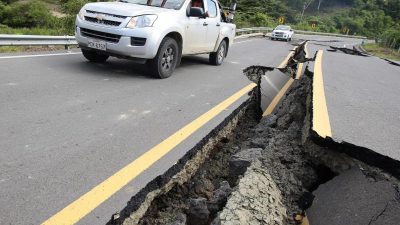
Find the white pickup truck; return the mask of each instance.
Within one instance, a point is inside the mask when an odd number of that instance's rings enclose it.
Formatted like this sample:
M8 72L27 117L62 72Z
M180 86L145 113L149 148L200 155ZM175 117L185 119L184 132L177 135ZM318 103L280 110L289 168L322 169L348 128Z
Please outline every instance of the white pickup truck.
M236 26L228 21L220 5L217 0L123 0L111 2L99 2L86 4L77 15L75 36L84 56L91 62L105 62L109 56L136 60L148 64L152 74L159 78L168 78L180 62L182 55L187 55L209 53L209 62L214 65L220 65L227 55L229 47L234 40Z

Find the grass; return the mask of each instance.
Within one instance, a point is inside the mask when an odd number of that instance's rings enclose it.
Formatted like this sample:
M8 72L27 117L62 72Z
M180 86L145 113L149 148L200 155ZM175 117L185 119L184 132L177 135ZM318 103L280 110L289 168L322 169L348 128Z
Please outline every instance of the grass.
M397 61L400 61L400 53L398 50L387 48L380 46L377 44L366 44L362 46L369 52L369 53L382 58L385 58Z
M63 50L66 48L62 45L58 45L54 46L0 46L0 53L6 53L25 52L43 52L58 51ZM78 46L71 45L70 48L74 48Z

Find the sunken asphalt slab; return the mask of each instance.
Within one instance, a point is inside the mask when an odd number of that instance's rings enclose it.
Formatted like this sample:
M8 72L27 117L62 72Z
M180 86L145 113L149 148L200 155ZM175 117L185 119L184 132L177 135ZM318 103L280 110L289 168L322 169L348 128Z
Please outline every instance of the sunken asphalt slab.
M307 216L311 225L340 225L344 224L359 225L397 225L400 220L400 202L398 190L389 182L385 180L376 180L371 177L367 177L359 168L355 167L339 175L326 183L319 186L317 190L313 192L315 196L312 206L307 211Z
M144 67L125 60L112 59L105 64L94 64L86 62L81 54L22 58L0 58L0 197L0 224L12 225L39 224L57 212L182 127L247 85L251 82L241 73L243 69L251 65L277 66L293 47L290 43L269 41L265 39L239 39L230 49L230 53L224 64L218 67L208 65L208 56L197 56L185 58L172 77L162 80L154 79L147 76ZM112 214L123 209L129 199L155 177L163 173L249 97L245 95L236 103L223 112L187 139L168 154L80 221L78 224L105 224L110 218Z

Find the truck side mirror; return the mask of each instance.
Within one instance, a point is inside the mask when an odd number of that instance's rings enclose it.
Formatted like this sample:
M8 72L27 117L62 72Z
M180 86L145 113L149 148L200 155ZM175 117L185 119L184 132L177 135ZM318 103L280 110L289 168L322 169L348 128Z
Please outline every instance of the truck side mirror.
M205 18L206 16L206 15L203 10L202 8L198 7L191 7L190 10L189 16L192 17Z

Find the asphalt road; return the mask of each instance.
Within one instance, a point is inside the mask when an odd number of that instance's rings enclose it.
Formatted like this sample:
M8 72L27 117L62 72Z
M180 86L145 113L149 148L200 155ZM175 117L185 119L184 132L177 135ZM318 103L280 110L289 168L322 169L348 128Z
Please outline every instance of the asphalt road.
M377 57L365 57L346 54L340 51L334 52L330 52L327 43L321 44L321 42L311 42L309 46L309 51L314 51L318 49L324 50L322 60L322 66L323 82L330 125L333 140L339 143L345 142L357 146L369 149L384 156L387 156L396 160L400 160L400 115L400 107L397 103L400 95L400 67L393 65ZM332 45L336 47L343 47L345 44L338 42ZM349 41L347 47L352 47Z
M148 76L144 67L124 60L112 59L105 64L88 64L80 53L21 57L0 56L0 63L0 197L0 225L14 225L39 224L53 215L178 130L250 83L241 71L247 66L254 65L277 66L293 47L290 43L269 41L264 38L240 39L231 47L229 56L221 67L208 66L208 56L195 56L185 58L172 77L164 80L153 79ZM110 218L111 214L124 208L128 200L151 180L166 170L208 133L246 99L247 95L237 101L176 147L169 153L81 220L78 224L105 224Z

